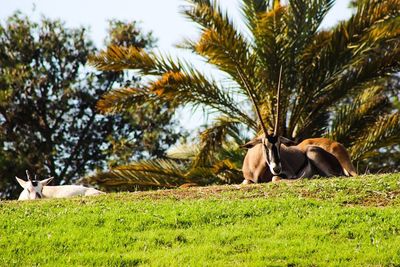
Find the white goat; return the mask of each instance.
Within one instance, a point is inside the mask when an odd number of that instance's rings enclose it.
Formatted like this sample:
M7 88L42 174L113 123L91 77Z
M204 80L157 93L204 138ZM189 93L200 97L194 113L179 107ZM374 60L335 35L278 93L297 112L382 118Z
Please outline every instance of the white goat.
M30 200L40 198L66 198L76 196L86 196L104 194L104 192L95 189L82 186L78 185L72 185L50 186L46 185L54 178L52 177L48 178L40 181L35 178L33 181L30 177L28 171L26 171L27 175L28 181L24 181L24 180L17 177L16 178L18 182L24 189L19 196L18 200Z

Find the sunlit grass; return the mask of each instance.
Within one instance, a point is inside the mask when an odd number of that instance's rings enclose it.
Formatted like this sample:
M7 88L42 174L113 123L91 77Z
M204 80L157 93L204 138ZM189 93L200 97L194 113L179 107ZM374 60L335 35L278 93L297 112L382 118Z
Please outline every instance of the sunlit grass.
M359 266L372 265L400 265L400 174L388 175L359 177L352 179L343 178L307 180L291 183L268 184L242 187L238 186L221 186L138 193L111 194L99 197L23 202L0 202L0 266L58 266L65 265L130 266L134 265L179 266L233 266L300 265L304 266L347 265Z

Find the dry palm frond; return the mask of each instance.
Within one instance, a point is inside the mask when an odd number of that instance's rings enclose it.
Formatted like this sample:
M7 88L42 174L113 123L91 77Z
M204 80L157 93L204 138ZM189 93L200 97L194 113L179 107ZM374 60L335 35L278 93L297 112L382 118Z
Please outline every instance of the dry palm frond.
M185 175L185 166L175 161L169 160L148 160L129 164L131 165L122 166L115 168L108 172L99 173L85 178L82 180L87 183L95 183L104 186L130 186L128 185L137 186L167 187L175 187L187 182Z
M179 160L193 160L199 152L199 147L196 145L190 144L186 144L186 143L173 148L172 148L167 151L167 157L172 159Z
M157 160L149 160L133 163L129 165L118 167L107 172L102 172L83 178L81 182L91 184L92 183L98 184L103 187L143 188L149 187L152 188L156 187L163 188L174 188L186 183L195 183L200 185L204 185L216 183L226 183L226 181L218 177L218 171L221 172L221 170L207 167L202 167L192 168L180 161L168 159L159 159Z
M229 159L225 159L215 163L212 167L213 173L215 173L219 179L225 183L231 184L232 183L238 183L242 182L244 178L243 177L241 170L234 162Z

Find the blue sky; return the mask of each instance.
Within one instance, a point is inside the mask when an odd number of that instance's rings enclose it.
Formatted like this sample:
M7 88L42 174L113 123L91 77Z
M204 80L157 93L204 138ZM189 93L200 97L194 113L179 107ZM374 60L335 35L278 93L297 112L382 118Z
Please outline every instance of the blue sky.
M196 58L177 49L173 46L178 43L185 37L196 37L196 26L190 22L178 12L186 2L182 0L92 0L0 0L0 20L3 21L17 10L21 11L32 19L38 21L42 15L53 19L57 18L65 22L67 27L74 27L81 26L90 27L90 36L98 48L102 48L108 25L108 20L113 19L125 20L129 21L133 20L140 21L142 29L146 31L153 31L154 35L158 40L158 47L161 52L185 57L194 62L196 66L201 66L207 73L207 68L204 63L198 62ZM346 19L351 15L351 11L347 8L350 0L337 0L335 5L328 14L323 23L323 27L328 27L335 24L340 20ZM233 17L236 24L240 27L240 16L239 4L240 0L219 0L220 5L227 10L229 14ZM200 113L182 112L182 124L189 125L189 129L197 128L207 118L201 117Z

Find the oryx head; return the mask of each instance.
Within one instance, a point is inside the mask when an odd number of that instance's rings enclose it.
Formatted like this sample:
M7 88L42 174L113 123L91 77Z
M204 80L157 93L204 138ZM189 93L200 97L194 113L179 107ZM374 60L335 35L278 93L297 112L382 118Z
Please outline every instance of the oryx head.
M18 177L16 177L16 178L18 182L23 188L24 189L21 193L19 197L19 200L29 200L33 199L42 198L43 196L43 187L49 183L53 178L54 177L52 177L39 181L35 174L35 179L31 179L31 178L28 171L26 169L27 178L28 180L26 181Z
M255 145L262 144L262 159L268 167L273 175L279 176L282 172L282 168L280 154L281 137L277 135L270 135L268 134L261 137L256 138L243 145L243 147L250 148L254 147Z
M277 176L281 174L282 170L280 154L280 146L281 142L280 140L280 136L274 135L270 135L262 138L263 154L264 159L272 174Z

